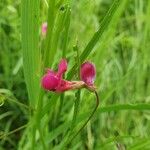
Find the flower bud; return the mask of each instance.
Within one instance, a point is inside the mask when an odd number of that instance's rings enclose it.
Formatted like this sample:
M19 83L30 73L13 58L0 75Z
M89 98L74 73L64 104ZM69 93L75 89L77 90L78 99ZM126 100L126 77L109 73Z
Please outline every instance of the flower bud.
M94 84L95 76L96 76L96 72L95 65L90 62L86 61L88 62L86 62L81 65L80 72L80 76L81 80L85 82L86 84L91 86L92 85Z

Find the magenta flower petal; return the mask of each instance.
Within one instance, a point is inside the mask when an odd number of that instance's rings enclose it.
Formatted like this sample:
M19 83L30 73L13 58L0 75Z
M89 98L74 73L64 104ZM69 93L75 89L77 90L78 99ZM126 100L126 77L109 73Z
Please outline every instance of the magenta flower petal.
M81 80L85 82L86 84L91 86L92 85L94 84L95 76L96 76L96 72L95 65L90 62L86 61L88 62L86 62L81 65L80 72L80 76Z
M67 70L67 64L68 66L67 61L66 59L61 59L61 60L58 66L58 74L57 72L58 77L62 77L62 76Z
M55 90L59 84L60 80L56 75L51 73L48 73L46 74L42 77L41 84L44 89L52 91L56 91Z

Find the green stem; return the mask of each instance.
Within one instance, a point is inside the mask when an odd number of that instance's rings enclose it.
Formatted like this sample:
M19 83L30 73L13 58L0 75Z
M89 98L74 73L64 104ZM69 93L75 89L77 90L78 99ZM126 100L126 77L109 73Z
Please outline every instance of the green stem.
M19 131L27 127L29 125L27 124L26 124L22 126L7 133L5 133L1 135L0 134L0 139L2 139L12 134L14 134L14 133Z
M43 150L47 150L47 149L44 139L42 130L40 124L38 128L40 136L43 148Z
M87 124L93 116L97 109L99 105L99 97L97 92L95 90L94 93L96 97L96 105L94 109L91 114L87 120L83 125L77 132L67 143L67 144L71 144L70 143L74 138L75 140L75 138L82 130Z
M80 89L76 92L75 96L76 94L76 98L74 102L75 102L74 105L74 111L72 123L70 130L70 133L69 138L70 136L71 135L75 125L77 116L79 111L80 100L80 96L81 92ZM76 44L73 48L75 52L76 51L77 54L76 59L76 60L78 64L78 81L80 78L80 62L79 51L77 43L78 45L77 41Z
M34 123L33 128L36 128L32 130L34 131L34 137L36 133L36 129L40 130L39 131L39 133L43 133L41 131L41 127L40 129L41 125L41 113L43 105L43 100L42 102L43 98L42 100L44 93L45 92L41 90L40 93L38 102L37 107L37 111L35 115L35 125ZM43 148L45 149L45 145L42 134L41 134L40 134L40 138L41 138ZM34 139L35 141L35 138Z
M80 100L80 95L81 91L79 89L76 93L76 98L74 104L74 111L73 118L70 130L70 135L71 135L73 130L75 126L76 121L79 110Z

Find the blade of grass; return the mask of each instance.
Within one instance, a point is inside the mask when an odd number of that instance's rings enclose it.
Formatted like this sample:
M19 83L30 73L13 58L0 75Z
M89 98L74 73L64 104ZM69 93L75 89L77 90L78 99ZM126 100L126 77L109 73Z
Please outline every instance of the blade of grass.
M27 124L24 125L18 128L7 133L5 133L1 135L0 134L0 139L6 138L5 137L10 135L23 129L27 127Z
M23 57L23 61L24 73L29 96L30 103L32 108L35 108L39 99L40 85L41 67L39 43L39 24L40 4L40 0L23 0L22 3L22 39ZM30 134L30 138L32 149L34 149L35 145L36 128L34 126L34 122L31 127L32 132L28 134ZM31 123L33 119L34 121L34 118L32 118ZM40 105L42 106L41 102ZM37 112L39 111L38 109Z
M27 0L23 0L22 3L22 21L21 19L22 25L22 42L23 58L23 62L24 74L26 82L28 92L30 103L31 106L34 107L36 106L39 92L40 71L40 67L41 63L40 62L40 58L39 41L39 16L40 4L40 0L31 0L33 1Z
M66 12L68 6L66 4L63 9L59 8L56 9L55 2L55 0L51 0L53 1L49 1L49 7L50 5L48 12L49 12L48 15L48 28L46 40L46 44L44 58L44 67L50 67L52 65L56 52L59 40L60 34L64 26L64 22L66 14L67 10Z
M140 140L135 144L128 148L128 150L138 150L145 149L149 148L150 140L148 139L142 139Z
M54 26L56 13L55 6L55 0L49 0L48 16L48 26L47 30L46 43L44 55L44 67L49 67L49 62L50 58L49 60L50 55L50 51L52 36Z
M127 2L127 0L121 1L123 0L114 0L114 1L104 18L101 23L100 27L96 33L95 31L95 33L91 39L88 43L84 50L83 51L80 57L81 63L87 58L92 51L95 46L102 37L103 35L107 30L112 20L114 15L116 14L114 13L119 13L118 10L121 7L119 6L123 6L120 4L124 3L123 4ZM71 79L75 73L77 66L77 64L75 64L72 68L68 74L67 79Z
M62 10L64 11L60 10L58 12L55 26L55 30L54 28L52 35L53 34L51 41L51 44L49 50L48 58L46 58L48 62L47 65L49 65L45 67L48 67L52 65L52 64L56 53L59 40L60 34L63 28L64 20L66 12L66 9Z
M98 145L97 148L100 147L102 148L103 146L103 148L109 144L113 142L119 141L125 139L134 139L138 137L138 136L129 135L125 135L123 136L119 136L108 138L107 141L105 141L102 145Z
M150 104L146 104L142 103L140 104L121 104L108 106L99 108L98 111L100 113L113 111L117 111L130 110L137 110L141 111L146 110L150 110Z
M68 6L66 11L66 15L64 21L64 31L63 35L62 50L62 57L65 58L66 58L66 54L68 41L69 30L70 24L71 11L69 6Z

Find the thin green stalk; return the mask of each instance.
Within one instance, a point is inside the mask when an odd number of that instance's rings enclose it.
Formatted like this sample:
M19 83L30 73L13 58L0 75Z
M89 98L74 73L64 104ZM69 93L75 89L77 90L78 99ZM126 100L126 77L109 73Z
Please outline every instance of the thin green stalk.
M38 128L41 140L43 148L43 150L47 150L47 148L44 138L42 130L40 125L40 123Z
M0 139L2 139L6 137L19 131L27 127L29 125L27 124L26 124L22 126L7 133L5 133L1 135L0 134Z
M42 140L43 149L45 150L46 147L45 144L42 133L41 126L41 113L43 106L43 100L42 102L43 98L42 100L44 93L44 92L45 91L41 90L38 101L36 114L35 115L35 119L33 123L33 129L34 127L33 132L34 138L32 142L33 142L33 146L35 142L36 129L38 129L40 134L41 142Z
M79 111L80 100L80 96L81 92L82 91L78 90L75 95L76 95L76 98L74 102L74 113L71 127L70 131L70 135L71 134L74 128L76 121L77 116ZM80 62L79 51L77 44L73 47L74 51L76 51L77 55L76 59L78 64L78 80L80 80L80 64L81 66Z
M97 92L95 90L94 92L96 99L96 105L94 109L91 113L87 120L86 121L78 131L73 135L72 134L72 138L70 134L69 135L69 136L64 137L64 139L60 145L59 144L58 149L65 149L68 145L69 147L69 145L76 137L83 129L91 119L95 113L99 105L99 97ZM78 117L76 121L77 121L76 125L77 124L82 121L81 120L83 120L83 118L78 122L78 118L79 119ZM87 112L86 115L87 117ZM85 116L84 117L85 119Z
M74 101L74 112L72 122L69 133L68 132L69 136L68 134L68 141L72 135L73 131L74 128L76 123L77 117L79 110L80 106L81 90L79 89L75 94L76 97ZM77 55L76 60L78 64L78 80L80 80L80 64L81 66L80 62L79 51L77 44L73 47L74 51L76 51Z
M72 135L74 136L67 141L67 145L70 144L71 141L75 139L75 138L82 130L87 124L91 119L95 113L99 105L99 97L97 92L95 91L94 93L96 97L96 105L94 109L87 120L83 125L75 134L76 135Z
M36 110L31 107L18 101L14 96L14 98L8 97L10 96L5 96L5 99L11 102L15 103L20 106L25 108L31 111L32 109L33 111ZM0 96L2 95L3 96L1 93ZM1 102L0 105L1 107ZM5 101L5 100L4 99L4 101ZM3 101L3 103L4 103L4 102Z

